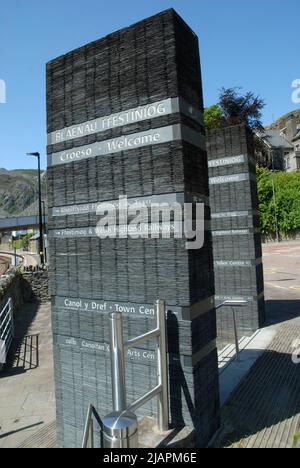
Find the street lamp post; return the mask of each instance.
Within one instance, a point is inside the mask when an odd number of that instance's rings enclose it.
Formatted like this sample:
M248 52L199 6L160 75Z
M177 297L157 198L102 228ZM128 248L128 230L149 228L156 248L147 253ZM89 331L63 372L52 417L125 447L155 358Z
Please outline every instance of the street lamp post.
M47 263L47 257L46 240L47 231L46 226L46 210L45 201L42 201L43 211L43 215L44 231L45 235L44 242L44 259L46 265Z
M36 152L34 153L27 153L28 156L33 156L37 158L38 160L38 177L39 197L39 246L39 250L40 260L42 267L44 264L44 247L43 231L42 210L42 199L41 182L41 178L40 157L40 153Z

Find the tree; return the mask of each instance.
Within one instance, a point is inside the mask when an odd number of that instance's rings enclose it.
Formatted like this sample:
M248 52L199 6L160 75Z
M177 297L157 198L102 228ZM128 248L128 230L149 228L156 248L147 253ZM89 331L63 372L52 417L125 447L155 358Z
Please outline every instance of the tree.
M222 126L222 122L223 112L219 105L213 105L204 109L204 120L206 129L209 131L216 129L220 129Z
M245 124L252 129L262 131L264 130L261 119L262 119L262 111L265 106L265 101L258 96L255 96L253 92L248 92L244 95L239 93L239 88L221 88L219 96L219 102L215 105L210 106L204 110L204 117L206 129L209 131L229 126Z
M244 96L237 91L242 88L222 88L220 92L219 101L219 106L223 113L223 126L230 126L242 124L245 124L252 129L263 130L262 120L262 111L265 106L265 101L258 96L256 96L251 92L247 92Z
M278 226L280 233L286 236L292 236L296 234L300 231L300 175L298 172L292 173L279 172L273 173L267 169L257 167L257 173L259 206L261 226L261 230L264 235L269 235L274 236L276 231L276 215L278 222ZM275 206L273 192L273 180L274 182L276 197L276 208Z

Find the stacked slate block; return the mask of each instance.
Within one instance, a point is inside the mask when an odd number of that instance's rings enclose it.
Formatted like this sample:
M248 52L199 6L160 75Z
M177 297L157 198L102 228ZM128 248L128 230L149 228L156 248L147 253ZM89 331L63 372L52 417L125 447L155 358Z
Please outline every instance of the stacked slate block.
M211 233L206 231L204 248L197 250L187 250L185 239L167 239L97 238L94 229L99 218L96 214L95 203L118 200L120 194L136 199L158 197L162 201L179 196L182 200L195 199L207 202L206 215L209 221L208 192L208 171L203 122L195 118L191 109L203 109L199 54L197 37L177 14L171 9L51 61L47 67L47 100L48 134L101 117L107 116L171 98L182 98L186 104L174 112L60 142L48 140L48 189L50 256L50 285L52 300L58 436L59 445L63 447L77 447L81 444L86 413L91 402L103 416L112 410L111 379L109 348L109 312L122 311L124 319L124 338L132 338L155 327L156 322L154 304L158 298L166 300L167 307L170 410L170 422L173 426L192 425L197 429L198 445L205 445L217 429L219 422L219 405L214 296L214 282ZM80 151L83 146L98 142L103 147L106 140L145 131L159 131L176 124L194 138L175 137L166 142L72 160L55 164L57 153L66 161L65 154ZM132 402L157 384L155 343L150 342L141 349L128 350L126 361L128 403ZM139 411L138 416L156 414L156 402L152 401Z
M212 222L216 299L216 303L220 304L227 300L244 300L249 302L246 306L237 306L233 308L236 314L239 336L249 336L263 324L265 317L264 288L263 277L262 252L259 220L253 132L245 126L241 125L226 128L210 132L207 143L210 184L210 199ZM220 347L234 341L234 331L232 307L222 306L217 313L217 322L218 338Z

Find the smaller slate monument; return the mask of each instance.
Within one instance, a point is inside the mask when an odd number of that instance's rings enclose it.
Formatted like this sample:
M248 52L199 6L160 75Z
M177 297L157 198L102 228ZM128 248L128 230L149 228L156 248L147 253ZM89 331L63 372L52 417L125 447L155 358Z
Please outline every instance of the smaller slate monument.
M263 324L265 315L264 310L264 290L261 239L260 235L256 175L256 163L254 157L254 144L252 131L244 126L236 126L210 132L207 141L210 189L210 199L212 222L216 300L216 305L228 300L245 300L249 301L248 305L235 307L238 329L240 337L250 335ZM233 341L233 323L232 308L227 306L219 309L217 315L218 338L220 346Z

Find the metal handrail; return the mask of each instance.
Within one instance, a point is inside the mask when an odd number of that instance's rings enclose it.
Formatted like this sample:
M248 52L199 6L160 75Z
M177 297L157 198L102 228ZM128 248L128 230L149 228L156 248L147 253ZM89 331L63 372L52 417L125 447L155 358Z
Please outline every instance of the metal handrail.
M139 336L136 338L128 340L124 343L124 349L126 350L132 347L138 346L144 343L144 342L155 338L158 337L160 332L159 329L156 329Z
M114 313L110 314L110 347L111 359L113 410L118 411L122 414L129 412L134 412L153 398L158 396L158 427L161 432L169 430L169 412L168 389L167 357L166 334L165 301L158 300L156 303L157 315L157 327L153 330L133 339L130 339L124 342L123 335L123 318L121 313ZM131 347L143 344L144 342L157 337L158 373L157 371L158 382L157 386L131 404L127 406L126 399L125 357L125 352ZM99 415L93 405L89 405L84 430L82 448L94 448L94 429L93 418L95 418L100 428L101 438L101 446L103 446L103 424Z
M101 438L102 439L103 434L103 426L102 421L98 413L93 405L90 405L88 409L85 425L82 446L82 448L88 448L88 445L90 445L90 448L94 448L94 427L93 418L95 418L100 428ZM103 440L102 440L101 441L101 446L103 446Z
M239 342L237 326L237 320L235 311L234 307L239 306L245 306L250 302L247 300L236 300L234 301L226 300L222 303L215 306L216 310L217 310L224 306L228 306L232 307L233 318L233 322L235 339L236 356L236 360L239 361L240 359L240 353Z
M121 313L113 313L110 315L111 325L111 354L112 376L113 411L131 411L136 410L156 396L158 396L158 427L161 432L166 432L169 428L169 414L167 364L166 330L165 307L165 302L161 300L156 301L157 319L157 327L153 330L137 337L124 342L123 335L123 317ZM149 340L150 339L158 338L157 348L158 366L158 385L140 398L128 406L126 397L125 358L125 351L134 346L140 345Z
M134 412L153 398L160 395L159 394L162 392L162 385L158 385L146 394L141 397L133 403L128 406L128 411Z
M234 300L236 301L225 300L225 301L220 304L219 304L215 306L216 310L217 310L223 306L245 306L250 302L247 300Z

